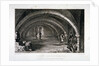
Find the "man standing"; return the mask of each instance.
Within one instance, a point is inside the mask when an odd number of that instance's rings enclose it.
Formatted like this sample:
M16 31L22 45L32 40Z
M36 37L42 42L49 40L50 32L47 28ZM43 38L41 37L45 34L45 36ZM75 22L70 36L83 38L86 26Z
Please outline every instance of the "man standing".
M60 42L63 43L64 39L64 35L62 33L60 36Z

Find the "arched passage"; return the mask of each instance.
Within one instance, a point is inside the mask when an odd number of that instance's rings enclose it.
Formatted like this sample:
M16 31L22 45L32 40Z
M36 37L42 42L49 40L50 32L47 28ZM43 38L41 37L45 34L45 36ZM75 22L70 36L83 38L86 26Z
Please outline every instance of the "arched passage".
M30 21L24 25L24 27L21 26L19 30L20 34L24 31L26 31L26 28L31 25L38 22L41 23L41 22L45 23L49 23L50 24L55 25L60 28L63 32L63 34L64 32L67 36L65 28L62 27L62 25L57 23L58 21L46 18L37 18L39 19L35 19L31 21ZM54 27L54 29L55 29L55 28Z
M67 22L73 27L75 31L77 36L79 36L79 32L76 25L70 20L62 14L56 11L49 11L45 10L47 11L42 10L44 11L39 11L32 13L28 15L20 21L16 27L16 31L19 29L22 24L30 18L37 15L44 14L48 14L55 15L61 18L66 20L66 22Z
M30 14L28 15L19 22L16 27L16 31L18 31L25 22L31 22L27 25L34 23L28 20L32 17L32 20L35 16L36 17L39 15L50 14L51 15L60 17L60 18L65 20L65 22L70 24L74 30L76 34L75 36L77 37L77 41L78 49L77 49L79 52L79 32L76 25L73 23L75 22L73 22L65 16L62 14L56 11L50 11L52 10L46 11L48 10L41 10L43 11L38 11ZM55 24L61 28L64 32L65 34L66 32L63 27L61 27L59 23L55 22L52 23ZM29 26L24 27L26 26L23 27L27 28ZM50 20L49 20L50 23L52 21ZM22 33L24 31L23 29ZM39 21L39 20L38 19L38 21ZM44 19L44 21L45 21L45 20ZM36 22L37 22L37 21L36 20ZM47 21L47 22L48 22L48 21Z
M56 27L48 23L46 23L40 22L40 25L43 26L41 25L49 27L52 31L54 30L55 31L55 35L59 35L59 32L56 28ZM34 27L35 27L35 23L31 24L24 30L24 31L20 33L22 36L22 38L26 38L26 35L29 30L30 29ZM38 23L39 23L39 22L35 22ZM53 33L54 33L54 32L53 31Z

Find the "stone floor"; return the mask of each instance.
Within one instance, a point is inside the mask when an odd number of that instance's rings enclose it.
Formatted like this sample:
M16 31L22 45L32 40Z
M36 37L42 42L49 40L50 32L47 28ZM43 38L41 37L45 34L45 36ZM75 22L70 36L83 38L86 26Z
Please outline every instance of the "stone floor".
M39 40L35 41L37 40L33 41L32 42L32 46L33 44L34 51L21 51L21 53L70 53L69 49L66 47L68 46L63 43L58 42L60 41L54 40L45 40L37 41ZM19 51L19 53L20 53L20 52Z

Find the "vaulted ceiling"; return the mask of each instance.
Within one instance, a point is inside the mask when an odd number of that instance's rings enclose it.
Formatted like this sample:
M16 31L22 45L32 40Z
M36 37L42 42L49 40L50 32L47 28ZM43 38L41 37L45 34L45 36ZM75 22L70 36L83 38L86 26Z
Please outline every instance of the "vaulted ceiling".
M79 28L80 22L81 10L74 10L60 9L16 9L15 12L15 23L16 31L19 31L21 36L24 37L25 37L30 30L31 28L32 30L35 25L35 27L39 25L45 27L45 25L49 27L52 31L53 32L54 30L55 35L59 35L63 33L65 33L67 36L70 28L68 27L72 27L76 34L79 35Z

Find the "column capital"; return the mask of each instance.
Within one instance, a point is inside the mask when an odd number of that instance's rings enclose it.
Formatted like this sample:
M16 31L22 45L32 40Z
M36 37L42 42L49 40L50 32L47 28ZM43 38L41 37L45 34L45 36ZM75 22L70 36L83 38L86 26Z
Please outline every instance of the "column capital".
M76 37L80 37L80 35L75 35Z
M64 31L64 35L67 36L67 33L65 32Z

